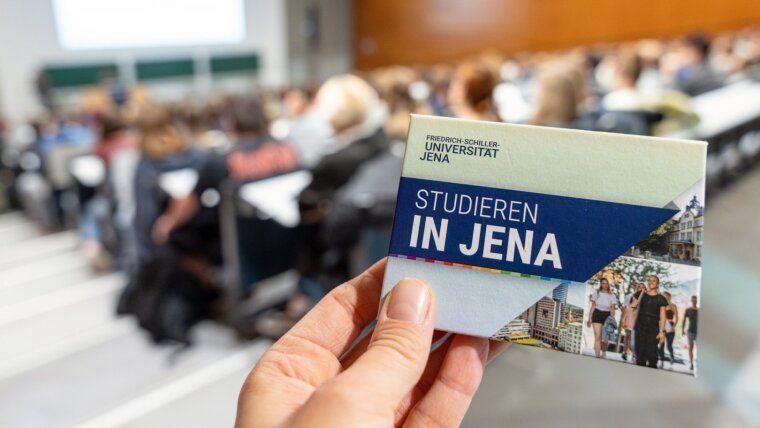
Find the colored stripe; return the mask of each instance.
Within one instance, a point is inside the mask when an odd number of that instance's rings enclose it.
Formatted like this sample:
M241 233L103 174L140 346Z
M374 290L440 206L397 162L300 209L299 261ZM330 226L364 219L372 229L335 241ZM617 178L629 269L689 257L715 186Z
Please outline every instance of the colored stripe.
M567 284L572 283L572 281L535 275L531 275L523 273L488 268L449 262L425 258L410 256L399 254L389 254L389 257L404 259L448 266L473 270L481 271L498 274L527 278L553 282L558 282Z

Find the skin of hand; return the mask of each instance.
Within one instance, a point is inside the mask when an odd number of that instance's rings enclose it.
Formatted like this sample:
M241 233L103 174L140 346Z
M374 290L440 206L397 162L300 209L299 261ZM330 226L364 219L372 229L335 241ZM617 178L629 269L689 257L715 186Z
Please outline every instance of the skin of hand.
M664 342L666 337L665 335L667 320L665 307L661 307L660 310L660 331L657 336L657 339L659 343L660 343Z
M155 222L152 231L152 238L155 244L159 245L163 245L168 242L170 233L176 228L184 224L188 221L197 213L200 208L200 200L193 192L182 199L171 199L166 210Z
M509 344L456 334L434 352L430 353L431 342L442 333L434 333L435 298L430 287L420 280L406 278L400 281L385 300L378 315L385 260L383 260L356 278L334 289L297 324L263 355L244 383L239 397L236 428L303 427L420 427L425 426L454 427L460 424L480 383L485 365L503 351ZM357 336L377 316L378 321L374 332L343 357Z
M153 226L152 233L152 239L156 245L161 245L165 244L168 240L169 235L173 229L173 225L170 219L166 216L161 215L155 222Z

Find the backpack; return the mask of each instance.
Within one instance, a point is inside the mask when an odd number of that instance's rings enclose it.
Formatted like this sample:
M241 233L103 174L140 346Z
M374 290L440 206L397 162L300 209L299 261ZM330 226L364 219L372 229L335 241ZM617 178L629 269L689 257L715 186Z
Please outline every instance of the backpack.
M141 263L120 296L117 308L117 315L133 315L138 321L140 327L149 333L154 343L174 342L189 346L191 342L189 332L194 325L208 315L210 303L217 297L219 293L204 289L198 281L179 266L180 256L167 246L156 250L148 261Z

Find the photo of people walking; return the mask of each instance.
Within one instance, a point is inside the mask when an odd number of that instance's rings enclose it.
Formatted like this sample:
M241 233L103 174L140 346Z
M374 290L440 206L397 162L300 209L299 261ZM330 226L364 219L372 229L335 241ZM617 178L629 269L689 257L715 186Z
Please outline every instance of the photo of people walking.
M587 283L587 297L581 354L599 358L687 374L696 374L696 336L697 302L696 295L698 267L621 257ZM611 308L608 314L600 309ZM621 311L613 311L617 307L622 307ZM627 272L620 268L628 266ZM626 278L632 274L637 277Z

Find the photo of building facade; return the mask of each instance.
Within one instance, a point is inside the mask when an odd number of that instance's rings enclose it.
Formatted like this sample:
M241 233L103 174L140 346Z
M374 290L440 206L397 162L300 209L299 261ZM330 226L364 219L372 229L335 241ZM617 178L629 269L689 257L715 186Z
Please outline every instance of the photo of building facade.
M558 348L563 351L578 354L581 352L582 336L582 324L579 322L573 322L564 326L559 329L559 339Z
M522 313L519 317L500 329L492 338L521 344L566 350L570 352L579 353L582 334L580 323L583 318L583 308L567 304L568 290L569 284L562 284L554 289L551 295L546 296ZM578 329L574 328L574 324L578 324Z
M525 345L538 346L542 345L540 341L531 337L531 326L525 319L517 318L500 329L491 339L502 340Z
M671 224L667 237L671 261L677 260L687 262L699 263L702 255L704 214L704 207L699 202L695 196L686 208L680 218L676 220Z

